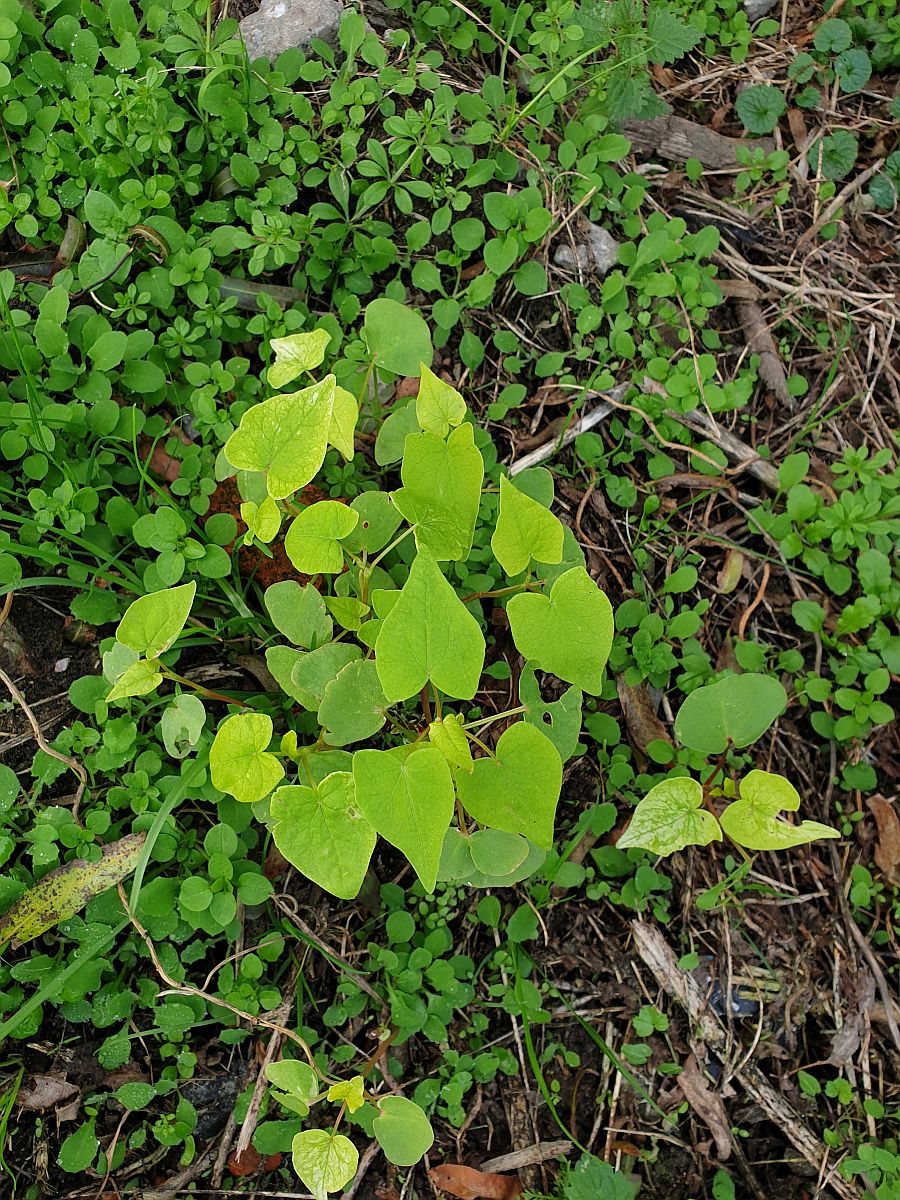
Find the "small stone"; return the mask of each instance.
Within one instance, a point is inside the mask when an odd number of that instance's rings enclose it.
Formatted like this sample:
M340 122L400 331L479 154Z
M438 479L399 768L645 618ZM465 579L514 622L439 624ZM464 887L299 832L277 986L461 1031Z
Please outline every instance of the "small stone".
M284 51L295 48L306 49L315 38L332 44L336 43L342 8L336 0L263 0L259 10L241 20L240 29L251 62L264 57L273 62Z
M556 265L567 270L577 269L603 276L618 262L619 243L601 226L592 223L588 223L576 232L576 250L567 242L562 242L556 249L553 260Z
M743 7L746 15L749 22L755 22L767 14L776 6L777 0L743 0Z

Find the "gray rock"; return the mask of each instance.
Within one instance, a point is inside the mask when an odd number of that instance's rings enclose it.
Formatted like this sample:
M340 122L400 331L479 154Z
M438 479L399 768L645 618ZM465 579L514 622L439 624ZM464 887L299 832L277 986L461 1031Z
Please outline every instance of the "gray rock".
M743 5L748 21L753 22L758 20L767 14L776 6L777 0L743 0Z
M567 270L577 269L603 276L615 265L618 259L619 243L601 226L588 222L576 231L576 250L567 242L562 242L556 249L553 260L556 265Z
M342 7L336 0L263 0L259 10L241 20L240 27L250 61L264 57L273 61L287 49L308 47L314 37L332 44L336 43Z

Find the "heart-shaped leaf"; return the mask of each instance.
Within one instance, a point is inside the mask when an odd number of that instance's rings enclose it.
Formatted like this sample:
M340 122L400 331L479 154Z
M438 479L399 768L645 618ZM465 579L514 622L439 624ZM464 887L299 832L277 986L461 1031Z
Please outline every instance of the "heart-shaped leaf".
M291 693L308 711L317 712L324 697L326 687L347 664L361 658L362 654L359 648L348 643L336 642L321 647L296 659L291 669Z
M345 460L349 462L355 455L354 435L359 415L359 407L355 396L345 388L337 386L335 390L331 422L328 433L328 443L336 448Z
M564 532L561 522L543 505L517 488L507 477L501 476L499 514L491 545L495 556L507 575L514 576L526 570L532 560L542 563L554 564L562 561Z
M562 783L562 761L553 743L531 724L520 722L508 728L498 740L494 756L477 759L471 774L459 773L456 781L459 797L467 812L482 825L526 836L539 847L549 849L552 845L555 813Z
M720 820L723 829L733 841L750 850L763 851L781 850L826 838L840 838L838 830L814 821L804 821L794 826L779 818L781 811L797 811L801 797L788 780L779 775L760 770L754 770L747 774L740 783L740 798L732 803L722 812Z
M426 365L422 364L421 377L416 403L416 415L418 423L422 430L432 433L440 438L445 438L450 429L459 426L465 417L466 407L464 399L453 387L442 380L429 369Z
M675 720L676 737L683 746L710 755L724 753L729 743L739 749L752 744L769 728L786 707L787 693L779 681L768 675L748 673L727 676L718 682L698 688L689 695L681 706Z
M328 1193L342 1190L354 1178L358 1165L358 1153L352 1142L344 1136L330 1131L318 1129L308 1129L296 1134L292 1142L292 1159L294 1168L303 1183L316 1200L327 1200Z
M328 500L315 503L303 510L290 525L284 541L285 551L295 568L303 574L312 576L321 573L338 573L344 568L344 551L340 540L352 532L359 520L359 514L350 507L333 500Z
M475 837L485 833L501 832L490 830L480 830L468 836L463 835L456 827L451 826L446 832L438 874L438 879L443 882L463 883L467 886L478 888L508 888L533 875L544 863L547 853L530 842L526 842L528 852L524 860L505 876L485 873L475 865L472 855L472 842ZM514 837L518 835L502 835Z
M267 750L272 739L273 727L271 719L265 714L247 712L228 717L219 727L209 753L210 775L214 787L230 794L243 803L254 803L267 795L284 776L284 769L278 758Z
M433 892L445 833L452 818L454 807L454 789L447 761L440 751L434 746L414 747L405 746L386 751L360 750L353 757L353 771L359 807L379 834L406 855L427 891Z
M118 641L148 658L156 658L171 646L181 632L188 618L196 591L196 584L192 582L175 587L149 593L131 603L122 618L116 631L116 637Z
M428 326L418 311L389 298L377 298L366 306L363 328L363 336L376 365L394 374L402 376L419 376L422 363L430 365L433 358L433 348Z
M538 728L553 742L564 762L575 753L582 725L582 691L576 687L569 687L557 701L545 701L542 697L532 664L526 663L521 673L519 683L519 696L521 704L526 708L524 719Z
M527 839L518 834L509 833L496 829L481 829L473 832L469 837L469 850L475 867L481 872L489 876L500 877L510 875L523 863L529 854L530 844Z
M263 597L265 605L275 627L295 645L305 648L320 646L330 641L333 631L333 625L319 591L310 584L303 586L292 580L285 580L274 584L267 588Z
M312 371L324 361L325 353L332 336L322 328L308 332L295 333L282 338L271 338L270 345L275 357L274 363L268 367L267 381L272 388L280 388L293 381L305 372Z
M474 427L466 422L453 430L446 441L428 432L410 435L406 438L401 469L402 488L391 494L396 507L414 528L417 546L430 548L437 560L465 560L470 553L481 495L484 467L481 453L474 443Z
M334 402L335 376L329 375L320 382L296 392L275 396L245 411L238 428L227 441L224 452L227 460L235 469L265 473L268 495L276 500L291 495L311 481L322 464L326 452Z
M325 739L329 745L341 746L366 739L378 731L386 721L385 710L389 706L380 684L374 660L355 660L347 665L326 685L318 712L318 720L326 728Z
M360 1074L330 1086L327 1093L327 1099L332 1102L343 1102L350 1113L354 1113L363 1106L364 1102L365 1079Z
M269 815L276 822L273 832L275 844L287 860L316 884L339 898L352 899L359 893L377 839L375 831L357 807L353 774L342 771L329 774L316 788L291 785L279 788L271 798Z
M441 751L451 766L457 767L470 773L474 767L470 746L462 727L460 716L448 712L442 719L437 719L430 724L428 732L430 741Z
M547 671L593 695L601 692L603 670L611 650L614 628L612 609L609 600L583 568L577 567L564 573L553 583L549 596L528 593L516 595L508 602L507 611L514 643L525 658L541 669Z
M689 778L669 778L654 786L636 807L627 830L618 839L617 848L639 847L660 855L667 855L691 845L706 845L715 840L721 840L721 832L715 815L703 808L703 789L697 781Z
M116 680L106 698L106 703L114 703L130 697L144 695L154 690L161 682L163 678L157 660L141 658L126 667Z
M379 491L363 492L352 501L350 507L360 515L356 528L343 540L346 548L357 555L364 551L370 554L375 554L386 546L394 536L401 523L402 518L387 493Z
M402 1096L386 1096L378 1102L379 1114L373 1122L373 1132L388 1161L398 1166L411 1166L416 1164L430 1148L434 1141L434 1134L428 1118L420 1106Z
M384 620L376 643L376 664L384 692L390 702L402 701L420 692L429 680L448 695L462 699L473 699L479 685L484 659L485 641L477 621L466 608L442 573L430 551L423 546L418 553L399 597Z

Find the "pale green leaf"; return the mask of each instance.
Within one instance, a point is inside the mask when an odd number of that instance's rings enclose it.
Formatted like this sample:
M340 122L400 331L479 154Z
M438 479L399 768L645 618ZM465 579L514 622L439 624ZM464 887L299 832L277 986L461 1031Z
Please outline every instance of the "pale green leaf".
M310 332L297 333L281 338L272 339L270 344L275 356L275 361L267 370L267 381L272 388L280 388L293 381L305 372L311 371L322 364L331 338L330 334L321 328Z
M740 749L758 740L784 710L787 703L787 693L779 681L773 676L749 673L727 676L718 682L693 690L681 706L675 720L675 731L678 742L689 748L709 755L724 753L729 743Z
M317 1076L310 1065L293 1059L283 1059L277 1062L267 1064L265 1071L266 1077L273 1086L292 1098L299 1101L307 1113L311 1103L317 1098L319 1089ZM283 1103L283 1098L279 1096L279 1101Z
M603 670L611 650L614 626L610 601L583 568L577 567L564 573L552 585L549 596L529 593L515 595L508 603L507 612L515 645L525 658L541 669L551 673L593 695L599 695L602 687Z
M376 465L385 466L399 461L403 455L407 436L418 433L420 428L417 420L414 401L410 401L399 406L395 405L381 424L375 443L374 454Z
M376 365L394 374L402 376L419 376L422 363L430 365L433 358L431 336L426 323L418 311L389 298L378 298L368 304L364 314L363 335L370 353Z
M393 494L393 501L400 512L414 528L417 545L428 547L438 560L465 560L470 553L480 500L484 469L481 453L475 445L473 425L465 423L453 430L446 441L426 432L408 436L405 443L401 473L402 487Z
M209 753L210 775L214 787L246 803L254 803L268 794L284 776L284 769L278 758L268 750L272 738L273 728L271 719L263 713L242 712L229 717L219 726Z
M471 773L473 764L470 746L462 727L461 717L451 713L430 723L428 732L429 738L451 765Z
M359 893L377 839L375 831L357 806L353 774L340 770L327 776L315 788L295 785L281 787L273 795L270 804L270 816L275 822L273 833L275 844L287 860L316 884L339 898L352 899Z
M350 461L354 456L355 451L354 436L359 414L359 406L353 394L341 386L337 386L335 390L331 421L328 434L328 443L338 450L346 461Z
M312 576L322 573L338 573L344 568L344 550L340 543L342 538L351 533L359 520L358 513L349 506L332 499L315 503L306 508L294 519L287 532L284 543L285 550L291 562L300 573Z
M352 553L359 554L365 551L372 556L385 547L395 535L403 519L386 492L378 491L363 492L352 501L350 507L359 514L359 521L355 528L344 540L345 547Z
M667 855L691 845L704 846L715 840L721 840L721 831L714 815L703 807L703 789L697 781L687 778L668 778L654 786L636 807L627 830L618 839L617 848L639 847L660 855Z
M246 501L240 505L240 515L250 534L264 544L270 543L278 533L281 525L281 512L277 504L271 497L267 496L258 504L252 501Z
M515 871L528 857L530 845L527 839L518 834L510 833L495 829L481 829L473 832L469 838L469 850L475 867L484 874L495 877L503 877Z
M336 677L339 671L349 663L362 657L359 648L347 643L333 643L321 647L300 657L295 661L291 671L291 694L308 710L316 712L321 704L327 684Z
M155 690L163 679L157 661L141 658L129 665L118 677L106 698L107 703L119 702L125 698L143 695Z
M506 476L500 478L500 494L499 515L491 543L494 554L508 576L515 576L526 570L532 560L543 563L554 564L562 561L564 532L561 522L543 505L521 491Z
M266 665L278 684L285 693L295 699L305 707L309 707L301 697L295 693L291 679L291 674L294 666L304 656L302 651L287 646L272 646L267 649L265 655Z
M369 616L370 607L358 598L351 596L325 596L323 599L327 609L342 628L355 633Z
M265 473L269 497L279 499L290 495L310 482L322 464L326 452L334 402L335 378L329 374L320 382L296 392L275 396L252 407L244 413L238 428L227 441L224 452L229 463L237 469Z
M264 603L274 625L295 645L308 648L322 645L330 640L333 632L333 625L321 596L317 589L310 584L303 586L292 580L284 580L271 585L264 594Z
M779 818L781 811L797 811L801 798L791 783L780 775L760 770L753 770L740 781L740 796L723 811L720 818L722 828L733 841L748 849L758 851L775 851L809 843L815 840L841 837L838 830L814 821L804 821L795 826Z
M0 920L0 945L12 940L13 947L33 939L60 922L78 913L91 899L119 883L135 870L146 835L141 832L128 835L105 847L99 860L91 863L84 859L75 859L45 875L19 898Z
M351 1078L332 1085L328 1088L327 1099L333 1102L344 1102L349 1113L353 1113L363 1106L364 1102L365 1079L360 1074Z
M206 711L202 701L194 694L185 692L178 695L166 708L160 721L160 732L167 751L172 758L183 759L197 744L204 729L206 718Z
M406 855L427 891L433 891L445 833L452 818L454 807L454 789L447 761L441 752L433 746L415 747L403 746L388 751L360 750L354 755L353 770L359 807L379 834Z
M434 1141L434 1134L428 1118L421 1107L405 1097L390 1095L378 1101L379 1114L372 1126L374 1135L389 1162L399 1166L413 1166L427 1153Z
M484 661L485 643L480 627L441 572L431 552L424 546L417 555L399 598L383 622L376 646L376 664L384 692L390 702L405 700L420 692L428 680L446 694L461 699L472 699L477 691Z
M504 731L497 743L494 756L476 759L472 774L458 773L456 782L459 797L467 812L482 825L512 833L520 833L540 847L548 849L552 846L555 814L562 781L562 761L553 743L534 726L525 722L518 722Z
M125 612L116 631L116 637L118 641L148 658L156 657L172 646L181 632L189 616L196 590L196 584L192 582L171 588L150 593L135 600Z
M325 729L325 740L329 745L341 746L366 739L378 731L386 721L385 710L389 706L380 683L374 661L367 659L354 661L343 667L334 679L326 685L318 712L318 720Z
M440 438L445 438L450 429L459 426L465 417L466 407L464 399L453 387L442 380L422 363L421 379L416 400L416 415L418 423L422 430L433 434Z
M354 1178L358 1164L358 1153L352 1142L344 1136L327 1130L309 1129L296 1134L292 1142L292 1160L294 1168L301 1180L316 1200L327 1200L328 1193L342 1190Z
M439 881L462 883L474 888L508 888L530 877L541 868L548 854L530 842L526 842L528 849L525 859L506 875L497 875L481 871L475 864L472 857L471 844L475 837L485 833L502 832L490 830L480 830L468 836L463 835L454 825L446 833L438 875ZM511 837L519 836L506 834Z

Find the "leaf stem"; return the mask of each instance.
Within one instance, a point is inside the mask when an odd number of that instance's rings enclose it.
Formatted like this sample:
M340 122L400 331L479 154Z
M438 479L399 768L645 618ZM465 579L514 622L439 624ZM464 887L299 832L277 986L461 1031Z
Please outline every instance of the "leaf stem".
M228 704L243 707L251 707L247 702L207 688L177 673L160 663L161 671L164 677L181 684L195 691L209 699L221 701Z
M460 727L465 731L472 728L477 728L488 725L496 721L509 716L514 716L528 711L527 706L523 705L467 723Z

